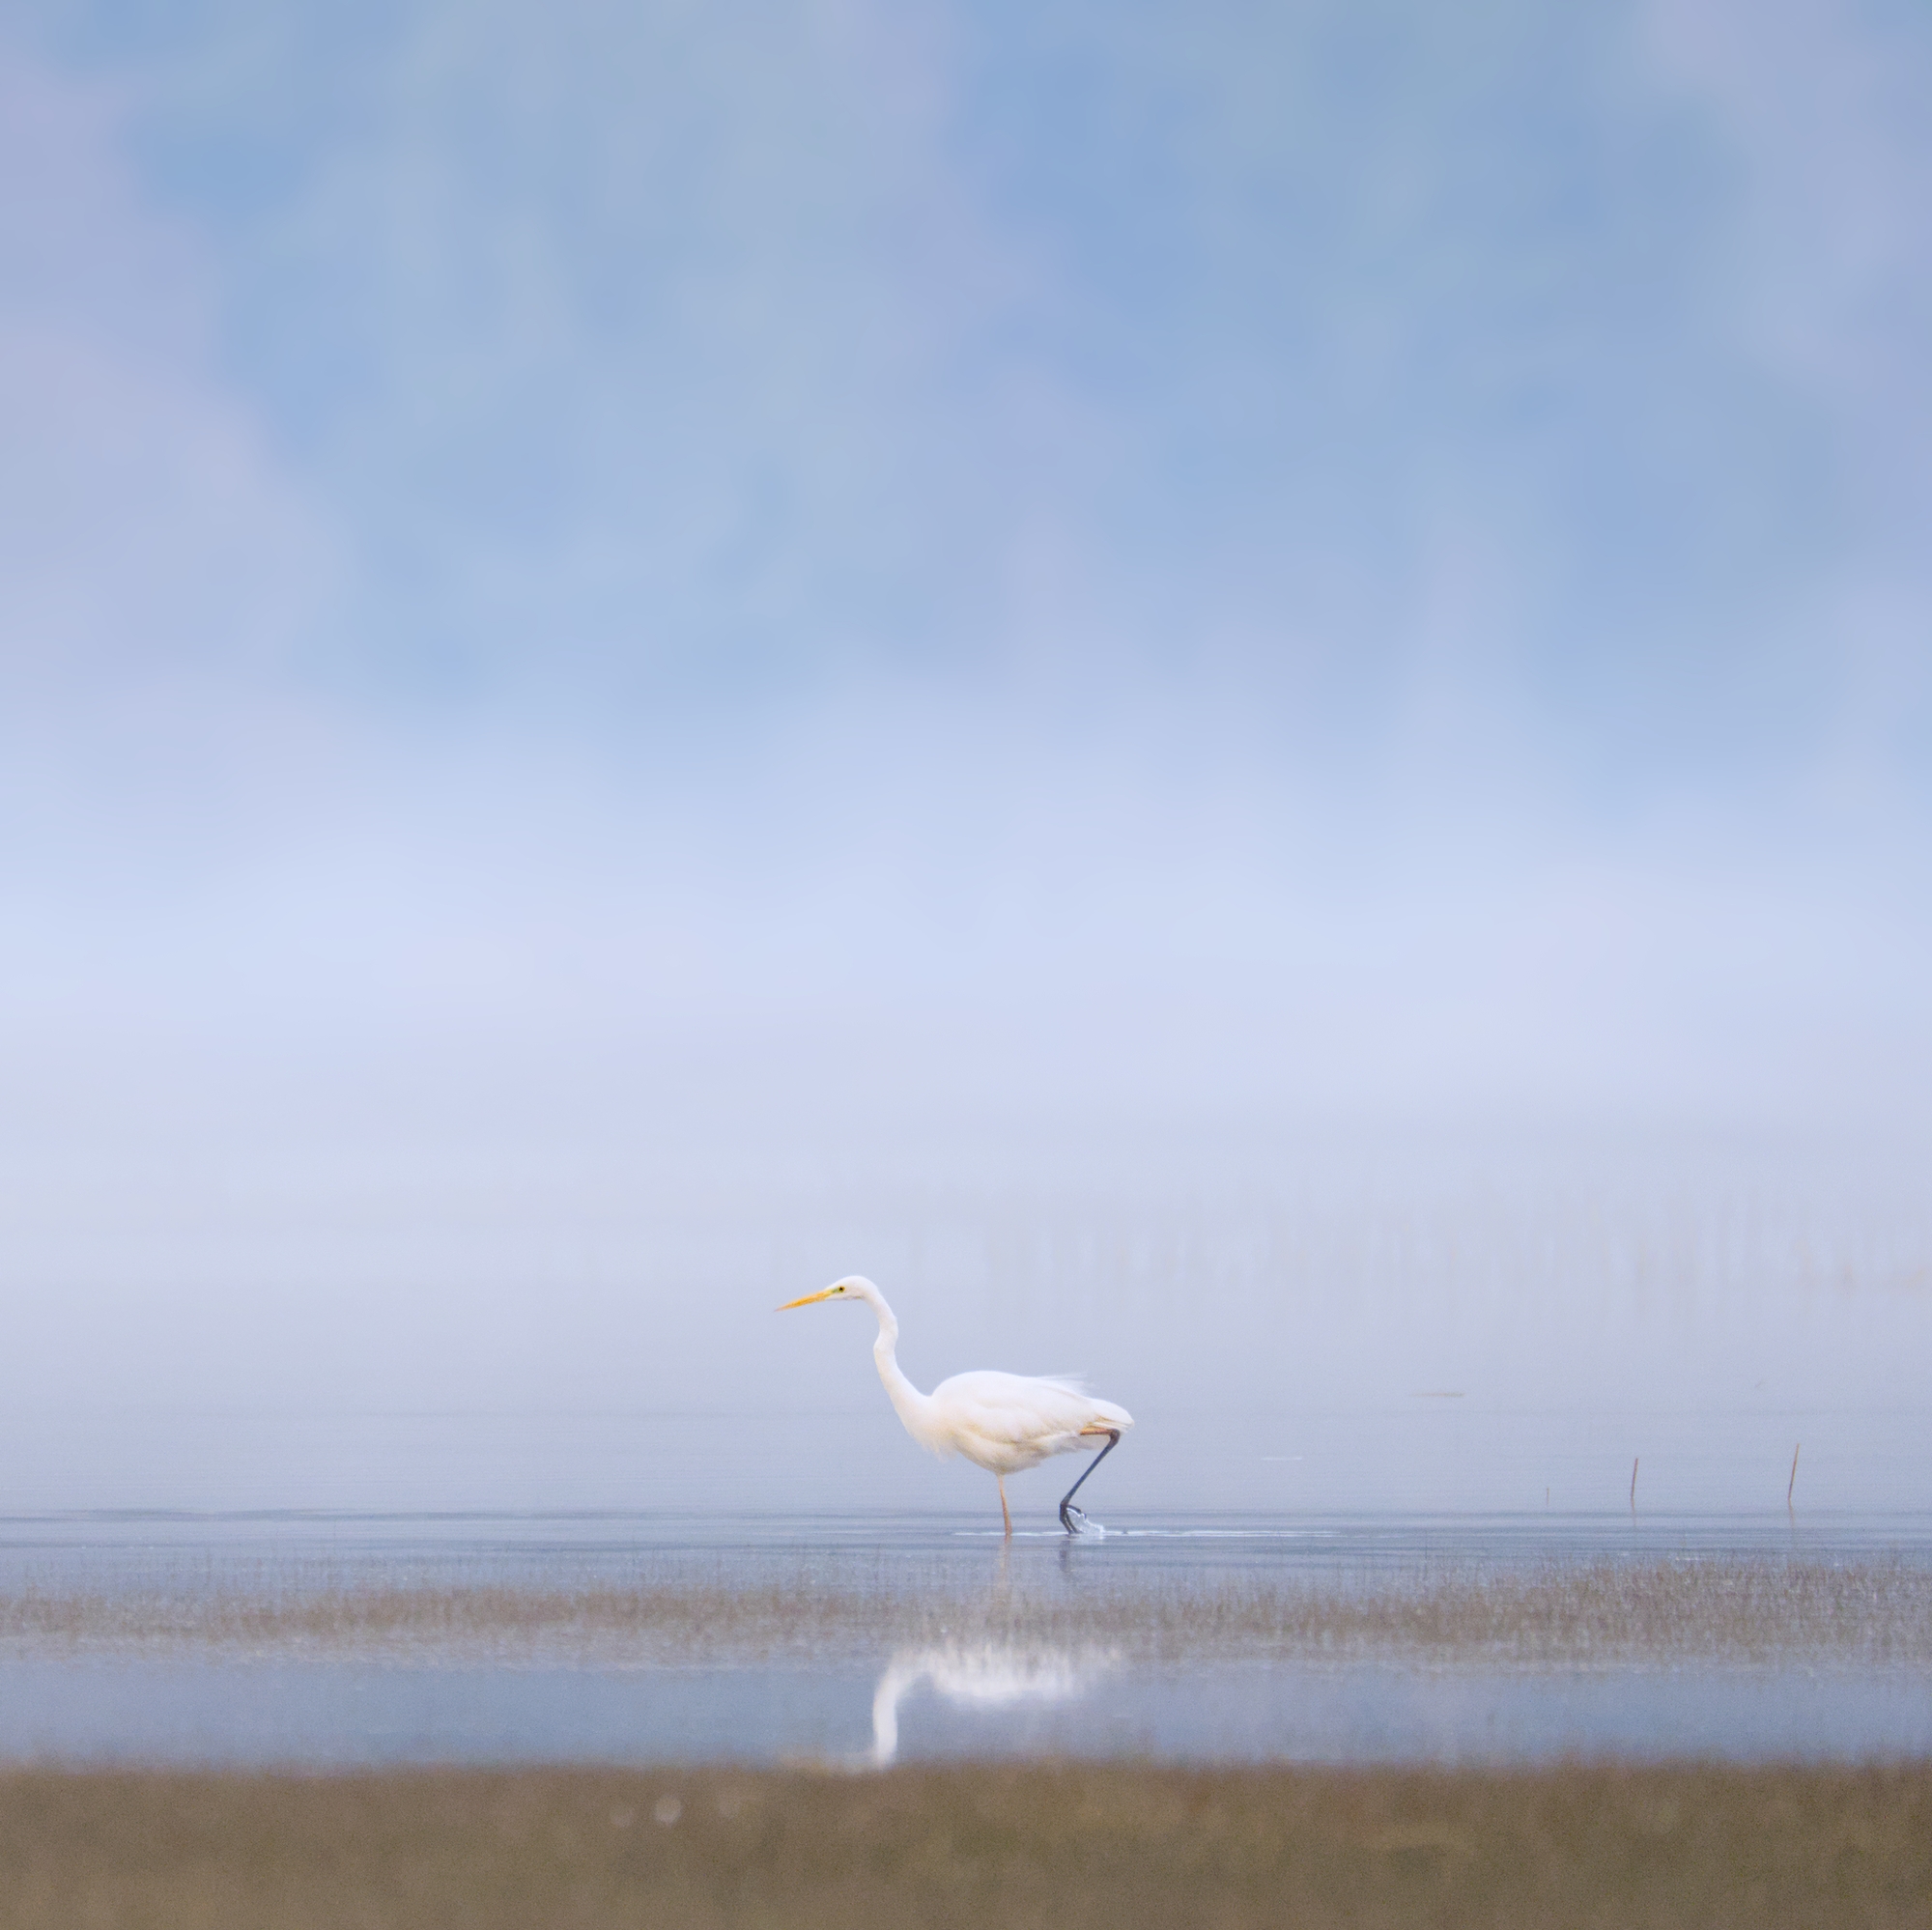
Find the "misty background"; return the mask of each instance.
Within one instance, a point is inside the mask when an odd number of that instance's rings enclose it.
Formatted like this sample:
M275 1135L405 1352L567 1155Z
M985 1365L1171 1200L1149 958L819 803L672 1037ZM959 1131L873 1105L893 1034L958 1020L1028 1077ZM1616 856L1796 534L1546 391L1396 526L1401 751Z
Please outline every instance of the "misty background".
M1107 1477L1150 1506L1487 1505L1615 1505L1639 1449L1667 1499L1777 1506L1797 1435L1833 1505L1923 1508L1932 1308L1932 15L1909 4L1151 5L0 3L0 1506L980 1506L981 1475L924 1463L883 1405L858 1317L768 1309L854 1269L894 1296L921 1384L966 1366L1086 1370L1144 1424Z

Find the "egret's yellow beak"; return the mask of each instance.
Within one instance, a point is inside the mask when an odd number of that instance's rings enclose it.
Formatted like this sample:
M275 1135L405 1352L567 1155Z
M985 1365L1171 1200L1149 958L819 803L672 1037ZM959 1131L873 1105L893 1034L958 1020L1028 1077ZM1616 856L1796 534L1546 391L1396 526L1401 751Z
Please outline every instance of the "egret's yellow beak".
M810 1305L827 1299L838 1290L835 1287L830 1287L781 1305L777 1311L785 1311Z

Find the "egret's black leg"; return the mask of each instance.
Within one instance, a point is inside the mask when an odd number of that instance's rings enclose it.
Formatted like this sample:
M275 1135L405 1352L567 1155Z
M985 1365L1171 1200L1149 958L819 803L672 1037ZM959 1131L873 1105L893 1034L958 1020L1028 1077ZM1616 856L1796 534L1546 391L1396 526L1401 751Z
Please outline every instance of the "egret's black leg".
M1069 1535L1077 1532L1072 1516L1078 1513L1085 1519L1083 1511L1071 1509L1073 1495L1119 1442L1122 1433L1118 1430L1107 1430L1108 1441L1069 1490L1060 1504L1060 1518L1064 1527Z

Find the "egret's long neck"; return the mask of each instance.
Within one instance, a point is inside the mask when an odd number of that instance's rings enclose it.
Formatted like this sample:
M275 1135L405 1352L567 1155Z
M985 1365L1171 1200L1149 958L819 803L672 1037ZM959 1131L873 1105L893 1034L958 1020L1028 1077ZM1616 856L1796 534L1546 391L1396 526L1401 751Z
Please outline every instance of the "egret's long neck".
M898 1365L895 1354L899 1326L888 1303L875 1288L863 1295L876 1312L879 1329L873 1349L880 1377L895 1407L909 1433L923 1443L928 1439L931 1397L915 1388Z

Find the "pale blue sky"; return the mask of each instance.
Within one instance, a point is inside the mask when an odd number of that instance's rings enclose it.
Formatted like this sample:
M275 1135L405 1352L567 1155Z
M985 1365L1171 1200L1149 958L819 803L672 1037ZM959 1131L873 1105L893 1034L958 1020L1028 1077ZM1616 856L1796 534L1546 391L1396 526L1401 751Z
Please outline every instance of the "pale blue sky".
M11 722L19 1053L71 1034L359 1037L473 1026L494 1038L779 1040L810 1061L889 1015L921 1079L1005 1038L1016 1078L1247 1105L1810 1113L1910 1107L1932 1059L1926 864L1932 733L1932 15L1907 5L1113 5L12 4L0 11L0 487L8 503L0 666Z
M129 1442L86 1492L191 1502L284 1480L225 1435L197 1487L138 1408L675 1404L878 1403L859 1332L779 1332L770 1305L857 1267L899 1297L916 1370L1085 1367L1149 1420L1147 1467L1186 1485L1153 1420L1230 1386L1255 1416L1454 1386L1502 1405L1689 1403L1705 1412L1912 1403L1922 1383L1932 954L1932 12L1891 0L1463 5L427 0L0 1L0 1289L17 1318L0 1392L88 1418L44 1439ZM68 1495L65 1451L10 1477L10 1507ZM309 1449L293 1493L322 1492L337 1462Z

